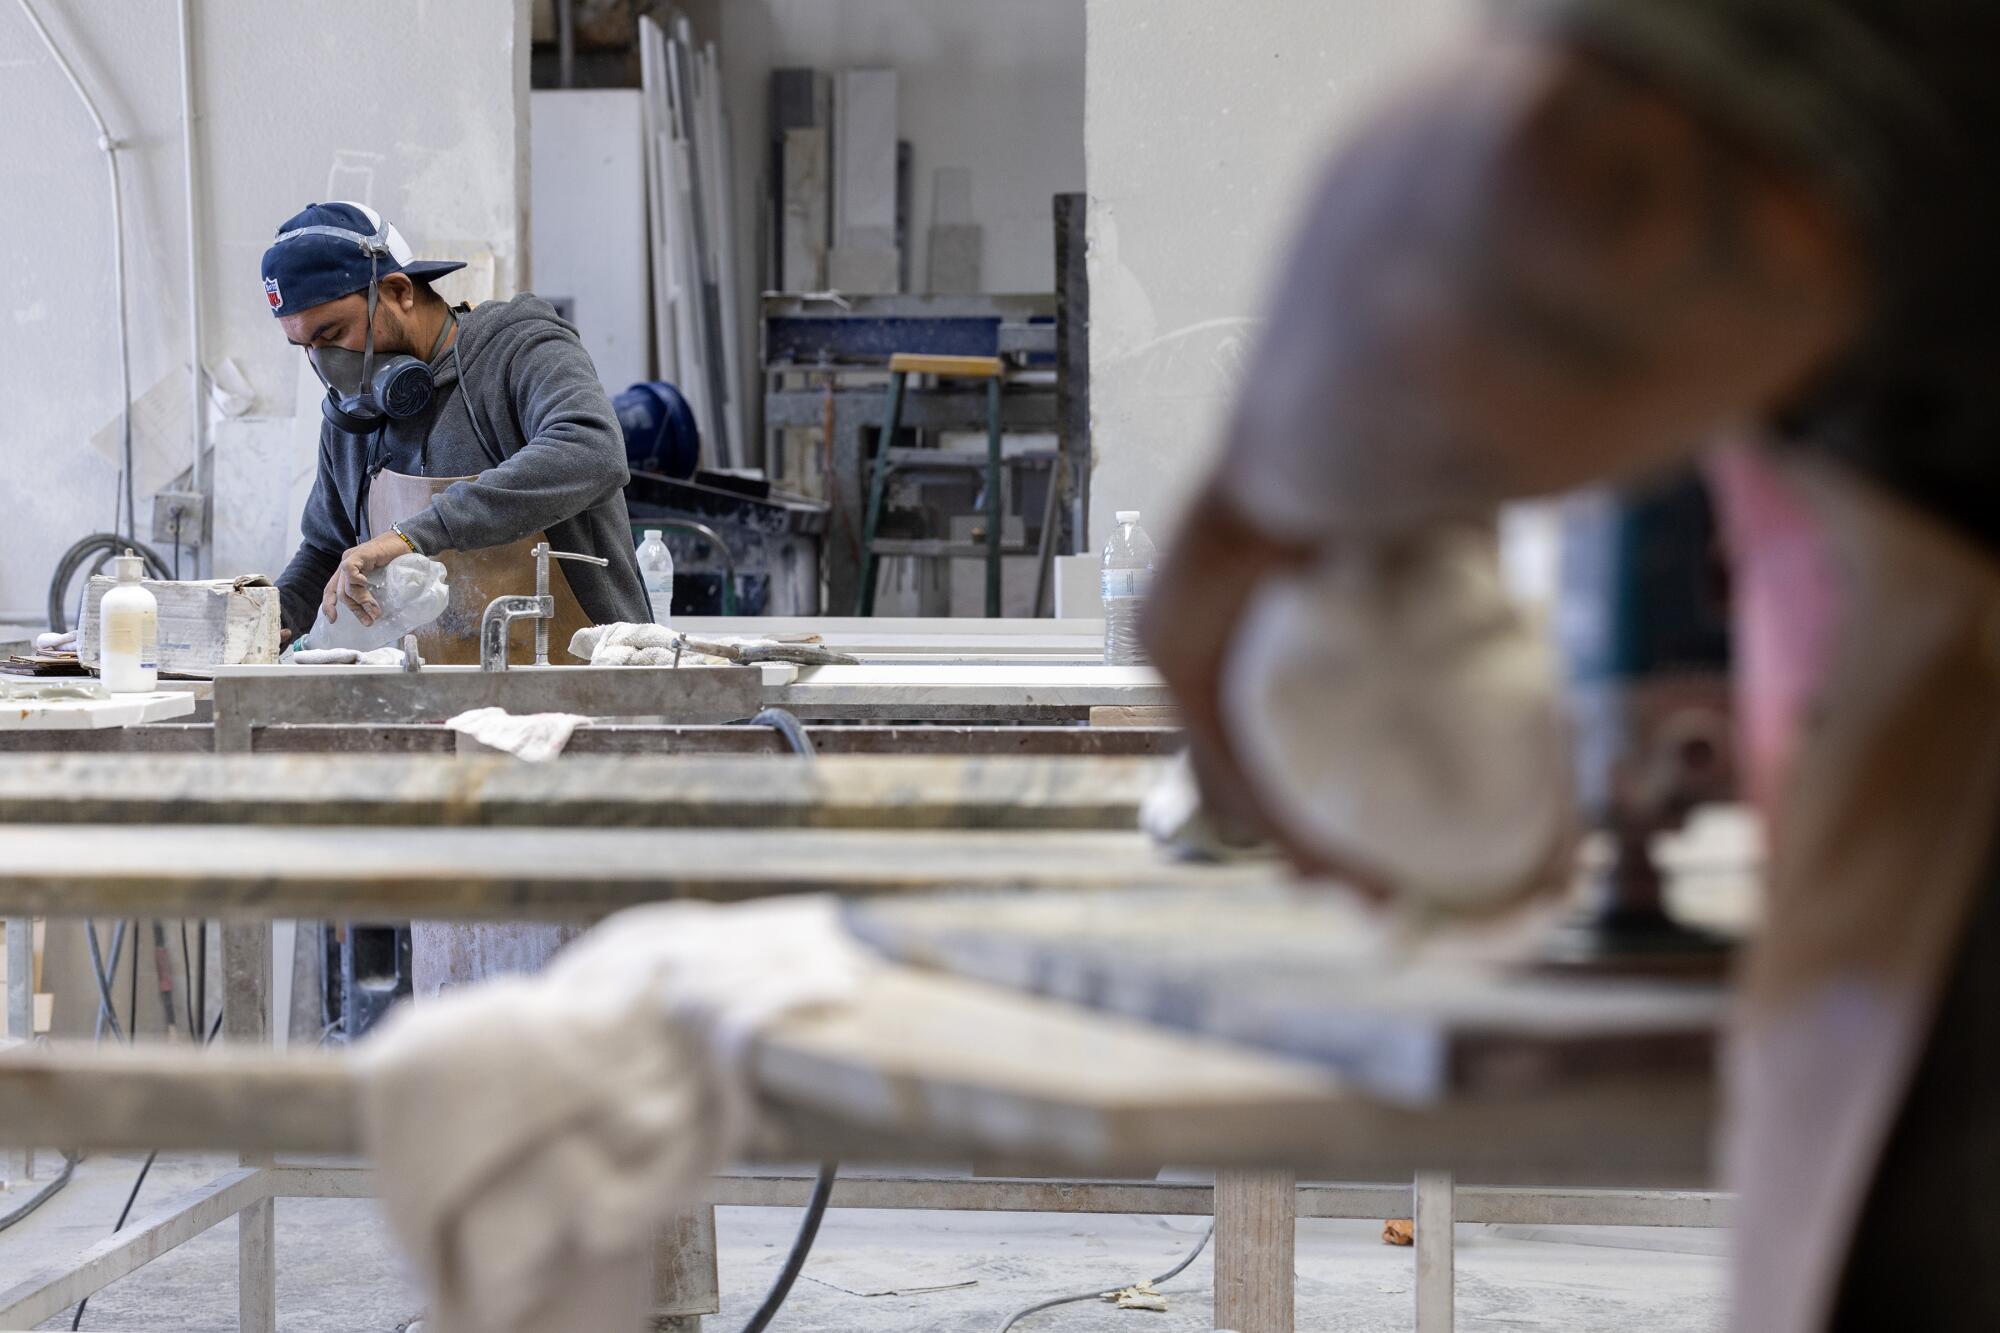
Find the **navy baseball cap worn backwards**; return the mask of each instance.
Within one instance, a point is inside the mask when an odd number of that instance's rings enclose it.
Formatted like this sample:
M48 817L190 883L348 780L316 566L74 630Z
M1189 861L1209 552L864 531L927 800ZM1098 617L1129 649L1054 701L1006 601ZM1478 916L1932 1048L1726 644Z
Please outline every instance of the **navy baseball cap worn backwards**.
M312 204L282 224L272 245L263 253L262 270L266 301L274 316L284 317L367 289L372 278L399 272L418 280L431 280L465 267L463 262L413 260L410 248L396 228L367 206L350 202Z

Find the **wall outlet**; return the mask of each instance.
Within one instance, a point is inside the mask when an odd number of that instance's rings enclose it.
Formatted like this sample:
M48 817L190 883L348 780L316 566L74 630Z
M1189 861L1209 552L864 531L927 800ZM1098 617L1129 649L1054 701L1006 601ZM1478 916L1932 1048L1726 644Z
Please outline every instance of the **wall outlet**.
M176 543L183 548L197 547L201 544L205 513L205 498L197 492L163 491L155 494L153 500L151 541L157 546L169 546Z

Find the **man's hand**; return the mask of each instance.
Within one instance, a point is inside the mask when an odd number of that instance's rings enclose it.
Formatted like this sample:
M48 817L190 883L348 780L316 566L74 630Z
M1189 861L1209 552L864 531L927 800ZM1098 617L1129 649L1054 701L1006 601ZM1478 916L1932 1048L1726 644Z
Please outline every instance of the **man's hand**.
M336 622L342 606L352 611L363 626L372 625L382 610L367 586L367 576L400 556L411 553L411 547L399 536L392 532L349 549L342 556L335 573L326 586L322 601L322 612L329 623Z

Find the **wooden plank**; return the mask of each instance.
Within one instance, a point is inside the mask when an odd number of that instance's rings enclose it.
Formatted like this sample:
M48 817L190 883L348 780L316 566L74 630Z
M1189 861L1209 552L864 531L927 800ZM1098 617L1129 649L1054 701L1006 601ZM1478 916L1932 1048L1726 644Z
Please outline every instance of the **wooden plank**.
M788 893L898 894L961 885L1012 889L1038 885L1115 889L1141 884L1239 886L1259 881L1269 871L1172 863L1137 833L1051 831L679 830L278 828L233 826L225 838L201 826L14 825L0 842L0 913L117 917L179 916L377 920L590 920L627 906L671 899L739 900Z
M747 757L582 757L547 766L524 765L509 758L261 754L248 756L58 755L33 766L0 766L0 823L505 826L592 828L967 828L1131 830L1141 801L1162 770L1158 761L1138 758L908 757L832 756L814 765Z
M1214 1192L1214 1325L1241 1333L1294 1333L1294 1267L1297 1181L1291 1172L1267 1170L1227 1170L1218 1172Z
M936 375L950 378L997 379L1006 377L1006 363L999 357L934 355L918 353L897 353L890 357L889 369L893 372Z
M1347 897L1269 884L1227 893L1139 888L1108 898L1055 892L937 894L916 901L853 904L848 910L851 927L888 955L1324 1064L1379 1096L1417 1105L1465 1096L1507 1096L1575 1082L1653 1072L1708 1076L1726 1007L1725 990L1714 984L1558 977L1410 957L1393 924Z
M1161 1160L1210 1162L1222 1167L1285 1167L1323 1179L1408 1179L1419 1161L1497 1184L1620 1180L1634 1186L1706 1185L1714 1110L1712 1087L1693 1079L1634 1080L1539 1095L1414 1110L1361 1098L1309 1067L989 988L895 969L841 1011L787 1018L757 1041L750 1057L768 1121L756 1155L783 1160L849 1159L913 1163L954 1161L975 1153L1101 1177L1153 1171ZM123 1049L89 1054L59 1050L0 1059L0 1136L105 1149L242 1147L293 1152L355 1152L358 1115L344 1056L149 1052Z
M1454 1323L1454 1185L1451 1173L1438 1171L1420 1171L1416 1176L1413 1194L1413 1212L1416 1278L1413 1284L1416 1333L1452 1333Z
M0 1325L33 1328L153 1260L268 1197L261 1171L240 1168L172 1199L123 1230L95 1244L78 1256L43 1269L0 1292Z
M1154 727L1176 728L1181 725L1181 714L1176 706L1130 706L1114 705L1094 707L1090 710L1089 725L1095 728Z
M657 1234L653 1254L653 1305L650 1314L654 1320L716 1314L720 1309L716 1224L713 1204L705 1204L663 1226Z

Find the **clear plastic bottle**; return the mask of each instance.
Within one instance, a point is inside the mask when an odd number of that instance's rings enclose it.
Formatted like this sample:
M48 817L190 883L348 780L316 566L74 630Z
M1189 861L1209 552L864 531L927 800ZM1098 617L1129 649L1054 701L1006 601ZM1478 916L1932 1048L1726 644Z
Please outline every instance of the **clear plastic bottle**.
M381 611L372 624L364 626L351 608L341 607L336 621L327 621L323 608L299 647L318 650L337 649L368 652L394 644L406 634L425 628L440 617L450 603L446 569L443 563L415 553L400 556L368 577L367 584Z
M667 625L670 620L673 594L674 566L672 555L662 538L662 530L646 529L644 539L637 550L637 561L655 624Z
M1116 514L1117 528L1104 546L1101 579L1101 590L1105 629L1104 661L1108 665L1143 665L1146 659L1139 635L1141 612L1151 584L1157 553L1154 543L1139 524L1139 511L1120 511Z
M144 561L129 549L114 561L117 585L105 592L99 608L100 678L105 689L112 693L147 693L157 689L158 649L157 599L142 584Z

